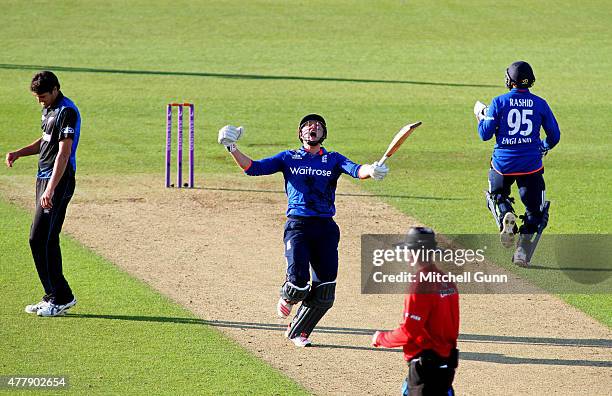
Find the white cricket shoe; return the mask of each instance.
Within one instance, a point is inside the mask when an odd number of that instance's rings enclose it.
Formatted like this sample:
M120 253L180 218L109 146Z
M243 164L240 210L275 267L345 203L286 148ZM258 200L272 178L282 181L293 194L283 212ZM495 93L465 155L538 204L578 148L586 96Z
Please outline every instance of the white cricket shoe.
M41 309L45 307L50 304L49 302L43 299L39 302L35 304L31 304L26 306L24 310L26 313L35 314Z
M291 304L281 297L278 302L277 305L277 315L281 318L287 318L291 313L294 304Z
M300 347L308 347L312 346L312 345L311 341L307 338L307 334L303 333L301 335L290 339L294 344L295 346Z
M529 266L529 262L527 260L527 254L524 248L519 246L515 251L513 257L513 263L521 267L527 267Z
M504 216L502 223L502 229L500 233L500 241L503 247L507 248L511 248L514 244L514 231L516 224L516 216L511 212L507 212Z
M69 309L77 303L76 298L73 298L73 300L65 304L57 304L49 303L45 306L37 311L37 315L43 317L49 317L60 316L64 315L65 311Z

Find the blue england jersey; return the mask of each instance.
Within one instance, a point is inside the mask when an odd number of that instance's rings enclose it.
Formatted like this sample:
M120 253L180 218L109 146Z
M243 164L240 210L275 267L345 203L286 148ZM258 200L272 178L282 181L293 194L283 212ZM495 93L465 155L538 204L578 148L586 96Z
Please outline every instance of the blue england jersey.
M533 173L542 169L542 151L551 149L560 141L560 131L556 120L549 106L545 100L531 93L526 89L519 89L515 88L507 93L494 98L487 111L486 117L478 123L478 131L482 140L487 141L496 135L496 143L494 147L491 164L494 170L503 175L517 175ZM540 138L540 127L544 129L546 135L545 139Z
M298 150L289 150L281 152L271 157L256 161L252 161L251 166L244 170L246 174L252 176L267 175L282 171L285 181L285 189L288 199L287 216L322 217L333 217L335 213L335 192L338 180L343 172L357 179L360 165L353 162L337 152L329 152L322 148L317 154L311 154L302 147Z

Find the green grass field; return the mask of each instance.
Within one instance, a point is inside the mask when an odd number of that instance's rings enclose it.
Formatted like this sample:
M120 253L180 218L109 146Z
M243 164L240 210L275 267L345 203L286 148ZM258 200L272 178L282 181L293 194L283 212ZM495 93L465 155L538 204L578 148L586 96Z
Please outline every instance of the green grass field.
M491 142L480 143L471 109L475 100L487 101L504 92L503 79L506 66L519 58L532 63L537 79L533 92L548 100L563 131L560 145L546 158L547 197L554 202L547 233L608 233L612 230L610 132L609 98L612 64L612 4L604 1L539 1L521 8L491 1L298 1L212 1L201 3L183 1L29 2L7 0L0 18L0 34L4 39L0 59L2 126L0 130L0 153L17 148L39 138L39 107L27 90L32 74L43 67L57 71L65 94L76 101L84 118L78 155L79 175L147 173L163 176L164 104L175 100L196 102L197 180L201 185L207 174L237 173L234 163L216 142L217 129L228 123L245 125L247 131L240 148L255 158L299 145L294 132L301 115L318 111L326 117L330 133L326 145L360 163L377 160L396 131L407 122L421 120L424 124L389 162L391 173L383 183L363 183L364 188L444 234L495 232L483 199ZM191 373L206 371L215 377L199 377L198 381L234 384L241 378L272 376L275 381L287 381L205 327L169 322L118 321L76 316L48 324L14 313L0 329L11 350L3 348L1 373L16 371L43 372L60 353L79 354L86 363L64 362L65 370L98 390L119 389L126 384L117 376L121 366L133 368L132 392L144 391L156 379L179 389L189 386L177 356L188 360ZM191 316L109 266L69 241L66 254L81 257L82 267L70 269L70 276L81 281L84 301L111 293L121 306L118 311L129 316ZM30 219L20 211L2 202L2 225L12 235L2 234L2 269L0 276L4 298L15 303L6 309L18 312L36 282L28 253L22 245ZM564 299L611 327L612 299L609 294L563 295ZM207 350L210 337L241 358L226 360L240 366L236 379L218 366L207 366L227 357ZM123 333L145 357L158 353L169 358L146 371L125 353ZM151 305L148 312L136 311L132 301L121 301L121 285L128 285ZM29 157L1 175L34 174L35 160ZM41 355L22 343L38 337L62 342L48 343ZM110 292L92 280L96 273L118 283ZM105 355L93 354L85 341L104 344ZM250 383L272 393L271 381L254 379ZM162 332L154 345L145 342L151 332ZM111 310L108 305L98 307L102 316ZM173 368L172 375L152 375ZM79 330L79 338L64 334ZM170 354L176 348L190 352ZM196 344L184 343L190 337Z
M23 313L23 307L40 297L41 291L33 265L27 240L30 215L0 201L0 228L11 231L0 234L2 285L2 296L5 308L0 329L0 375L40 375L67 376L71 393L78 394L226 394L230 388L239 394L303 394L307 393L279 372L259 360L181 307L156 293L148 285L134 279L111 264L65 236L62 246L64 255L70 257L71 265L65 271L73 286L78 290L78 305L88 306L85 314L80 309L61 318L41 318Z

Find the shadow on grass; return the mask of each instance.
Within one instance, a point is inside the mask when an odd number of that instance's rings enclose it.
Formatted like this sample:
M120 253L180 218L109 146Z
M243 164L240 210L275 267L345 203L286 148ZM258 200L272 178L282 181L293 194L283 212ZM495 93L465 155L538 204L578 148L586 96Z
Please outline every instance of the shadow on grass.
M283 331L287 328L281 324L223 321L183 317L166 317L144 316L114 315L82 314L67 314L65 318L103 319L188 324L256 330ZM468 334L461 334L459 340L466 342L504 343L530 345L537 344L541 345L562 346L595 347L612 348L612 340L600 339L566 339L539 337L525 337L503 336ZM541 358L530 358L516 357L495 353L467 352L460 352L460 359L465 360L513 365L522 364L555 365L560 366L593 367L612 367L612 361L597 361L581 359L569 360ZM337 327L319 326L315 332L324 333L331 333L355 335L370 335L377 329ZM380 352L402 353L402 349L378 348L362 346L325 344L315 344L314 348L341 349Z
M461 201L468 200L465 198L442 197L426 196L402 195L392 194L372 194L350 193L337 193L334 195L339 196L364 197L380 197L391 198L410 199L429 200L452 201ZM235 188L211 187L195 187L192 189L198 189L212 191L248 192L272 193L277 194L285 194L285 191L281 190L271 190L255 189Z
M495 363L512 365L527 364L552 365L563 366L590 367L612 367L612 362L608 361L601 361L581 360L575 359L569 360L538 358L530 358L516 357L495 353L469 352L460 352L460 360ZM398 353L403 351L399 349L378 348L343 345L323 344L314 344L313 347L318 348L341 349Z
M117 315L68 313L65 317L70 318L101 319L152 322L205 325L224 328L236 328L246 330L263 330L285 332L286 324L208 320L196 318L182 317L133 316L129 315ZM580 339L541 337L527 337L469 334L460 334L459 341L464 342L539 345L582 347L593 347L612 348L612 340L604 339ZM360 328L319 326L315 329L317 333L356 335L365 335L369 336L379 329L369 328Z
M435 86L458 87L499 88L499 85L458 83L415 81L409 80L358 79L335 77L297 76L269 75L204 72L166 71L142 70L114 69L83 67L76 67L53 65L6 64L0 64L0 69L19 70L47 70L69 72L93 73L145 75L179 76L236 79L267 80L286 80L309 81L334 82L369 83L394 84L406 84Z
M551 267L540 265L536 265L530 264L528 268L531 269L547 270L560 271L575 271L598 272L608 272L612 273L612 268L596 268L574 267Z

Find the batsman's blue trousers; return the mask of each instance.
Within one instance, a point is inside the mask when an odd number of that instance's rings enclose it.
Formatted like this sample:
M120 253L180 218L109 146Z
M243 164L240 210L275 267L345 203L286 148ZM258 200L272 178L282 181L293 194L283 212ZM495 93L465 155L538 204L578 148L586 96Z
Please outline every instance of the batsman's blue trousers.
M299 287L304 287L312 277L313 284L336 281L338 269L338 245L340 237L339 228L332 218L316 217L304 217L290 216L285 224L284 235L285 256L287 261L287 271L286 280Z

